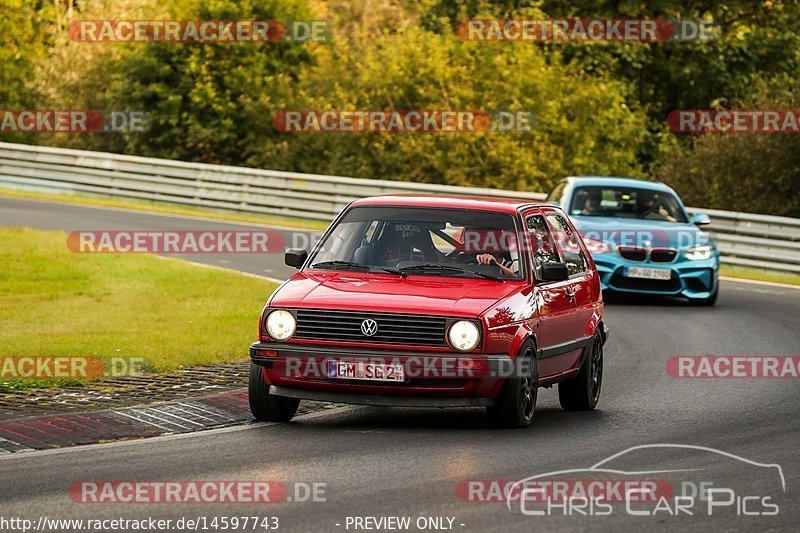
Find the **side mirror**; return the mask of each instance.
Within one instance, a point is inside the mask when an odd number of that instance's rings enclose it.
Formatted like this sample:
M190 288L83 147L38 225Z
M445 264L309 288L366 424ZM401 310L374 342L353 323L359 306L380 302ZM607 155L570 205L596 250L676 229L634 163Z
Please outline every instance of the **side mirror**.
M542 273L543 281L553 282L569 280L569 272L566 264L558 262L548 262L543 264L542 269Z
M285 264L299 269L305 262L308 256L308 252L303 249L287 249L285 252Z
M698 226L702 226L707 225L711 223L711 219L707 214L703 213L693 213L693 223Z

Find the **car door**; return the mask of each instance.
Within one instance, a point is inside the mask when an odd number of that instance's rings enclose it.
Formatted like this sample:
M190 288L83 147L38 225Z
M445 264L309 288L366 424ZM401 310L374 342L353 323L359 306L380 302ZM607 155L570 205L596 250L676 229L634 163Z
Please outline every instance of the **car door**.
M573 341L575 303L572 295L572 281L547 282L541 281L541 271L543 263L562 261L555 239L545 219L545 214L538 210L524 213L525 227L528 234L526 240L530 250L531 267L536 279L536 303L540 318L538 335L539 375L545 377L557 375L569 369L569 359L564 357L563 349Z
M562 212L556 210L546 209L544 215L555 240L562 262L566 263L570 275L566 295L573 307L570 313L569 319L565 319L566 326L569 330L570 341L559 347L551 356L559 358L558 366L565 370L578 367L583 350L591 339L589 323L593 320L599 295L595 291L595 284L592 279L594 274L585 249L577 232Z

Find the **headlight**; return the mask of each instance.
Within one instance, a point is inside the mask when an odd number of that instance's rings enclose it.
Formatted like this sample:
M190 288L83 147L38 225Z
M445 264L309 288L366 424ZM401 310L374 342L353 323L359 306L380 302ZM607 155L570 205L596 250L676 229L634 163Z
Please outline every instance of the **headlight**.
M690 248L686 250L685 255L687 259L692 260L704 260L708 259L712 257L714 248L710 245L698 245Z
M276 340L282 341L288 339L294 335L296 327L296 319L291 313L285 310L275 310L269 314L265 322L269 336Z
M612 245L606 242L589 238L584 238L584 243L591 254L598 254L609 253L613 251L614 249Z
M473 322L461 320L456 322L451 325L448 331L448 341L453 348L460 351L469 351L475 348L478 344L480 340L480 332L478 327Z

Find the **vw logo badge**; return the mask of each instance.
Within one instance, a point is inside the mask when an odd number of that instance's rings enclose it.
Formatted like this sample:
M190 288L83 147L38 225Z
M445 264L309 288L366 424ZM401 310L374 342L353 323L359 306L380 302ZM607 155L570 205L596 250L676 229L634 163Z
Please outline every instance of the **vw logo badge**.
M364 335L369 337L373 336L377 333L378 329L378 325L376 321L372 319L365 319L361 324L361 331Z

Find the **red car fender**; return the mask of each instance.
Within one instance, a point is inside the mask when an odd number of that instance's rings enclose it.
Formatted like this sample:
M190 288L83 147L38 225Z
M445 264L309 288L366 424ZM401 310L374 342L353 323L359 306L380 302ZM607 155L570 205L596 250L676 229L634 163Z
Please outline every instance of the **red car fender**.
M519 324L519 326L509 348L508 355L514 359L524 344L524 343L531 339L537 346L535 332L527 321Z

